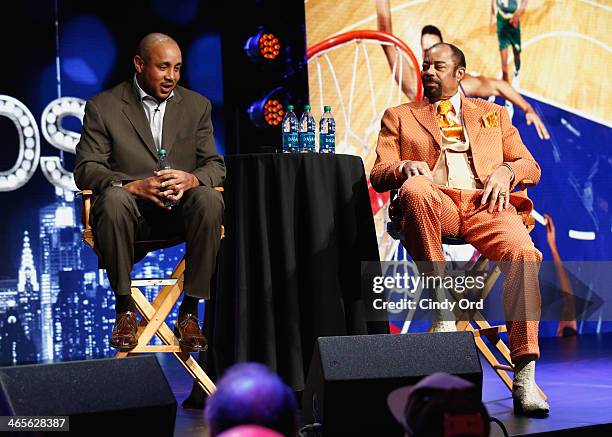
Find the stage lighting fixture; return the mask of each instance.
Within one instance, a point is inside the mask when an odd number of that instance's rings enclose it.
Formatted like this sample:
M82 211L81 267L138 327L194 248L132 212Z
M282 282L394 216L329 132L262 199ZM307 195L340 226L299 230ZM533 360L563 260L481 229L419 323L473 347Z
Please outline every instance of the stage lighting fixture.
M273 127L280 126L285 112L285 101L283 89L282 87L277 87L268 93L264 98L253 103L247 110L251 122L258 128L267 127Z
M262 27L255 35L248 38L244 48L249 58L254 61L272 61L278 58L280 54L281 46L279 39L274 33L266 32Z

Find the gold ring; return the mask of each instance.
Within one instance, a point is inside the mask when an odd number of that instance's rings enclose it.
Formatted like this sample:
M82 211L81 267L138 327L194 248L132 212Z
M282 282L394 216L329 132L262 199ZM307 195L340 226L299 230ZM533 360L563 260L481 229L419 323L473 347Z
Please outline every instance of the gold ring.
M505 192L500 192L499 195L500 196L504 197L507 196L507 192L503 191Z

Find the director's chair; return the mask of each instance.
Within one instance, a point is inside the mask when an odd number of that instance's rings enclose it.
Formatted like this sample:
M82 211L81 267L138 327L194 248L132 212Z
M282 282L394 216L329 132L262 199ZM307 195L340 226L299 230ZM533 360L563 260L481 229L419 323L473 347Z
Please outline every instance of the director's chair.
M216 390L215 385L193 357L187 352L182 350L178 340L173 331L166 323L167 318L183 291L185 261L184 256L174 270L170 278L131 279L131 294L141 318L137 334L138 342L137 346L126 352L117 352L115 358L124 358L130 355L145 353L172 353L191 376L209 396ZM82 237L83 241L99 255L96 249L90 221L90 216L93 194L93 190L84 190L78 193L82 198L82 223L84 227ZM174 246L182 242L179 238L174 240L151 240L135 242L135 252L145 253ZM149 302L139 287L143 286L163 286L153 301ZM153 345L149 344L155 334L165 344L161 345ZM224 227L221 226L221 238L224 238ZM218 191L223 192L223 187L214 187Z
M461 310L463 314L456 322L456 331L467 331L472 332L477 348L511 392L514 380L507 373L515 371L510 355L510 349L498 335L507 331L506 324L492 326L480 311L475 309L467 310ZM487 298L501 274L501 269L497 261L490 267L491 262L481 254L475 263L464 272L465 276L480 276L487 271L487 276L481 291L475 297L483 301ZM398 190L392 190L390 199L389 214L390 220L387 224L387 232L393 239L402 241L406 238L398 221L401 214L399 207ZM468 244L460 237L443 237L442 244L450 245L463 245ZM535 228L535 219L529 215L523 222L530 232ZM496 348L503 358L506 364L499 361L497 357L482 338L487 338L490 344ZM520 182L517 186L526 192L528 187L534 185L532 181L527 179ZM547 397L537 384L536 389L545 401ZM451 290L452 297L458 302L460 298L455 291Z

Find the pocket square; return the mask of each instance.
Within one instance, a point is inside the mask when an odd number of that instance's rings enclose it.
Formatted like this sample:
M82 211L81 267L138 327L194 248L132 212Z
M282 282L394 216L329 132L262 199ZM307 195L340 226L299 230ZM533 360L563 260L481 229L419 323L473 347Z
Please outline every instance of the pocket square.
M482 119L483 125L486 128L499 127L500 121L499 115L498 113L494 111L490 111L485 114Z

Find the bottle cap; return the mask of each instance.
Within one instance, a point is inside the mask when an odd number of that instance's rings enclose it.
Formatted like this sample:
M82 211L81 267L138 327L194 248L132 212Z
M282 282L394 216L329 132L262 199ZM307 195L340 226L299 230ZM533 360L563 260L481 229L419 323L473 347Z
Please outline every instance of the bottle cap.
M311 110L311 106L307 104L308 105L304 105L304 110Z
M287 105L287 110L289 111L294 110L294 106L292 105Z
M161 157L165 157L167 153L165 149L164 148L160 148L159 152L159 156Z
M331 106L324 106L324 110L325 112L330 111L331 111Z

